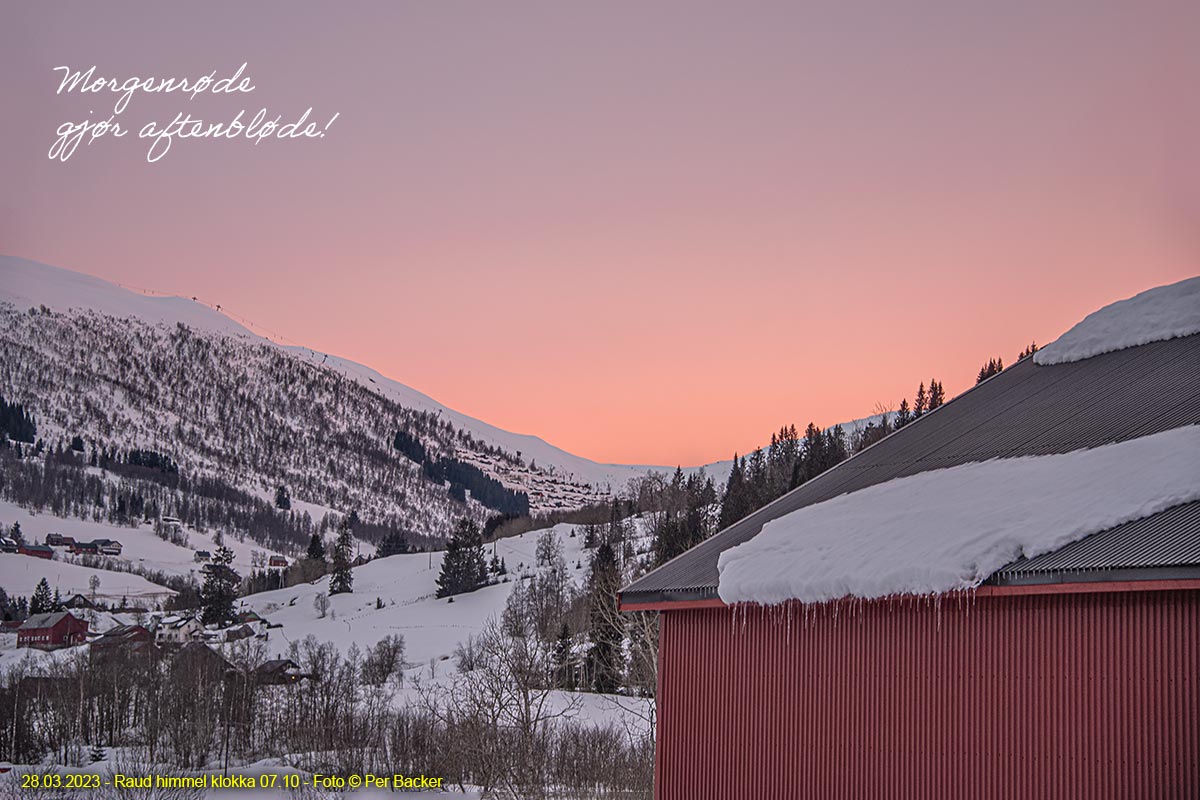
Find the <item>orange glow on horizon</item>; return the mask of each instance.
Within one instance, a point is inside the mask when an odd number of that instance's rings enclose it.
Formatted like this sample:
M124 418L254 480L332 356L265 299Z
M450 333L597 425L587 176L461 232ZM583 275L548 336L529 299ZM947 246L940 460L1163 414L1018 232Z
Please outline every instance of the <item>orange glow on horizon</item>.
M512 5L501 14L452 5L365 4L351 17L321 5L299 15L283 4L238 5L238 26L224 25L210 7L76 7L68 18L36 5L16 5L0 36L0 90L17 113L1 150L0 251L163 292L208 298L294 341L368 365L464 413L602 462L693 465L746 453L784 424L833 424L911 399L919 381L940 378L950 396L970 387L982 362L999 355L1008 364L1030 340L1044 344L1105 303L1200 272L1200 167L1197 163L1200 5L1085 3L1074 9L1024 4L969 8L949 1L928 16L895 10L760 8L666 1L643 8ZM327 138L299 143L178 142L164 159L148 165L137 142L98 142L61 164L44 157L57 123L89 113L87 101L53 94L59 63L117 75L226 72L245 61L256 86L252 105L341 115ZM228 118L229 98L138 97L126 112L134 123L187 111Z

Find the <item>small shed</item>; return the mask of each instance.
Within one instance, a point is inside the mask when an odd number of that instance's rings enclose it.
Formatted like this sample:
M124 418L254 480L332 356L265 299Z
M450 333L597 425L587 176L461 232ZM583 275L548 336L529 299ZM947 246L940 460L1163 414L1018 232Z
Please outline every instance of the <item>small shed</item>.
M283 658L265 661L254 670L254 676L257 683L263 685L286 685L296 683L303 679L312 677L311 675L301 672L299 665L290 659Z
M199 686L219 680L236 681L244 677L242 672L212 648L201 642L189 642L179 649L169 665L169 673L172 681L181 686Z
M64 606L69 609L84 610L96 610L97 606L82 594L77 593L64 601Z

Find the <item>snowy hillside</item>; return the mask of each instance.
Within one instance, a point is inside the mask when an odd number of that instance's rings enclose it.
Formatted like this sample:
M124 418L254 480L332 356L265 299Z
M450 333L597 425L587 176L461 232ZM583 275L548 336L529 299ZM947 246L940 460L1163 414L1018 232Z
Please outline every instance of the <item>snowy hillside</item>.
M387 635L401 634L405 637L409 662L424 664L451 656L456 644L479 632L489 616L500 613L516 582L536 570L536 544L545 529L495 541L495 554L506 562L510 580L455 597L454 602L434 597L444 552L406 554L377 559L354 570L354 593L330 596L330 607L324 619L314 607L315 597L327 594L329 578L284 589L244 597L244 605L283 627L275 647L285 650L288 644L311 634L344 650L352 644L372 645ZM563 556L577 586L584 578L590 554L583 549L583 538L572 525L560 524L552 529L562 545ZM384 608L376 609L376 599L382 600ZM490 559L494 545L488 545L487 554Z
M0 554L0 587L12 597L30 597L43 577L66 598L79 593L91 598L90 580L94 577L99 578L100 584L95 596L98 601L118 606L124 599L133 604L141 604L152 608L168 599L175 592L151 582L139 575L82 566L57 560L51 561L15 554Z
M133 291L92 276L15 257L0 255L0 303L8 302L21 311L44 306L57 311L104 314L118 319L133 318L152 324L170 326L181 323L195 329L256 343L268 343L313 363L332 369L408 409L434 414L482 442L521 457L526 463L535 463L562 483L582 484L605 493L623 488L629 481L650 471L667 472L675 468L671 465L632 465L599 463L560 449L534 435L510 432L448 408L427 395L355 362L295 345L282 344L255 332L251 323L242 324L195 298L149 295ZM708 464L684 468L689 473L703 469L718 482L726 479L732 462L724 460ZM842 424L849 431L866 425L874 416ZM536 476L523 479L528 482L536 481Z
M55 311L102 314L119 319L132 318L151 324L174 327L178 322L200 331L235 337L254 344L268 343L309 362L334 370L405 408L431 413L483 442L511 453L554 474L560 480L589 485L603 491L622 489L628 481L651 470L666 471L675 467L603 464L566 452L533 435L509 432L446 407L425 394L386 377L368 367L335 356L292 345L279 344L197 300L178 297L144 295L91 276L9 256L0 256L0 300L22 311L45 306ZM729 461L711 465L709 471L718 481L726 476Z
M399 693L398 702L412 700L412 679L443 681L455 679L455 646L479 635L489 620L499 617L513 589L538 571L536 551L539 538L547 534L557 537L570 580L578 590L583 588L591 552L585 549L583 531L577 526L562 523L551 529L535 530L488 545L487 554L502 559L510 571L503 581L450 599L435 597L437 580L444 552L418 553L379 558L353 569L353 593L328 596L329 576L311 583L250 595L239 601L238 610L251 609L269 621L264 658L286 657L293 643L301 643L309 636L332 645L345 654L352 646L364 651L388 636L404 636L407 689ZM46 561L26 556L0 554L0 585L11 595L30 595L43 575L66 596L79 592L90 597L89 580L94 574L102 580L96 599L106 602L141 600L153 607L172 593L136 575L88 568L60 561ZM193 552L162 541L146 529L125 529L120 540L137 561L168 568L191 569L180 553ZM582 714L590 720L645 726L647 700L629 697L613 698L584 694ZM68 535L113 535L113 526L77 522L55 528ZM55 655L9 649L0 654L0 669L26 656L51 659ZM632 528L637 548L649 546L641 520ZM230 542L240 560L248 559L248 545ZM21 520L23 528L55 518L44 516ZM318 596L328 598L328 609L322 614L315 602ZM0 520L13 510L0 505Z

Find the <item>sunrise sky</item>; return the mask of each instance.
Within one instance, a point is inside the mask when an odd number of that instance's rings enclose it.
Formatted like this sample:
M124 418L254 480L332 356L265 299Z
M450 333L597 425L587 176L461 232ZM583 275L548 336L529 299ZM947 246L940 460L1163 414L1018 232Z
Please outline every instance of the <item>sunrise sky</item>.
M1199 3L641 3L486 3L56 5L4 1L0 34L0 251L159 291L207 298L290 340L366 363L458 410L603 461L693 465L747 451L784 422L830 424L894 405L933 375L953 394L967 388L988 356L1011 360L1028 341L1046 342L1102 304L1200 272L1200 7ZM339 113L326 138L291 142L179 141L154 165L134 136L82 146L65 164L46 158L59 123L109 116L115 97L56 94L61 64L113 77L227 75L245 61L256 89L242 97L134 97L121 117L135 128L179 111L222 122L244 107L295 116L311 105L320 123Z

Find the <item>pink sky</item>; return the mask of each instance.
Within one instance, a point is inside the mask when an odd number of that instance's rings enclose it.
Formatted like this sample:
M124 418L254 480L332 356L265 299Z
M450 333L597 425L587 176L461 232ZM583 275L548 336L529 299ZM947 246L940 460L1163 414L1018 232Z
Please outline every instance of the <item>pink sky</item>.
M736 3L468 4L438 2L306 6L289 3L163 5L7 4L0 30L0 92L5 106L0 164L0 250L154 290L205 297L297 342L366 363L458 410L599 460L666 464L707 462L759 445L780 423L831 423L895 404L933 374L953 393L969 387L981 362L997 354L1009 362L1030 339L1045 343L1103 303L1200 272L1200 174L1195 147L1200 138L1200 3L999 3L757 4ZM245 61L257 89L242 97L134 97L122 118L135 127L178 111L222 121L243 107L338 119L324 140L285 142L180 141L155 165L135 137L97 142L62 164L45 157L60 122L108 114L114 97L55 95L60 64L115 77L226 74Z

